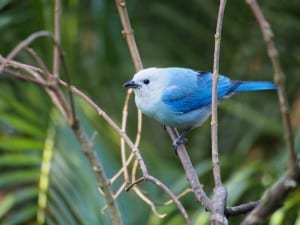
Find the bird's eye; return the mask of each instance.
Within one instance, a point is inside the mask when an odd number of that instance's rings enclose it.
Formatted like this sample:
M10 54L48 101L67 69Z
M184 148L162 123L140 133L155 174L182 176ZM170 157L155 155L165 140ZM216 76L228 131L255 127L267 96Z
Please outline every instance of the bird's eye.
M145 79L144 78L143 83L147 85L148 84L150 83L149 79Z

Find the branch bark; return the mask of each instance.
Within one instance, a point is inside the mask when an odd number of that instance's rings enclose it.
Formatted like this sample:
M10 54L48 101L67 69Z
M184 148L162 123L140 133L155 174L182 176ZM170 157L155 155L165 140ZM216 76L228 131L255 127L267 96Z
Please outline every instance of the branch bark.
M223 17L226 4L226 0L220 0L219 7L217 23L215 37L214 60L213 69L213 80L212 95L212 99L211 112L212 110L211 123L212 155L213 170L213 174L215 185L214 190L213 203L211 222L214 225L220 225L227 224L227 220L225 216L225 212L227 196L227 191L225 187L222 183L221 175L221 171L219 159L218 140L218 122L217 122L218 88L219 61L220 53L221 36Z
M242 225L257 225L261 223L276 210L282 206L289 192L295 189L300 181L300 161L295 150L293 134L292 133L292 129L288 107L284 82L284 74L280 64L279 55L273 40L273 34L270 25L264 16L262 11L256 0L246 0L256 18L261 30L274 71L274 79L278 87L278 95L282 117L283 124L285 135L285 141L288 149L289 159L287 166L288 170L275 185L266 191L263 198L258 205L245 219L242 223Z

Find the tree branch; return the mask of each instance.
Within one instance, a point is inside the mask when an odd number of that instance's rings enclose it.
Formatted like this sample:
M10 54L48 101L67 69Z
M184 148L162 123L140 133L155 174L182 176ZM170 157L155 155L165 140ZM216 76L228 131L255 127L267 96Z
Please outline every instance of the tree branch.
M218 85L219 63L221 38L221 36L223 17L226 4L226 0L220 0L219 7L217 23L215 37L214 62L213 67L213 77L212 100L212 107L211 128L212 150L213 176L215 184L214 191L213 204L212 215L211 220L213 225L218 225L227 224L227 220L224 214L225 206L226 208L227 193L226 189L222 183L221 176L221 171L219 159L218 142L218 131L217 112L218 98L217 100L218 92Z
M57 44L60 45L61 23L61 15L62 11L61 7L61 0L55 0L54 13L54 39ZM60 50L58 46L56 45L54 46L53 57L53 73L55 77L59 76L60 62Z
M46 82L40 74L46 75L49 78L55 77L51 74L50 74L43 62L36 53L32 50L28 48L28 45L38 38L43 37L47 37L53 40L52 35L48 32L40 32L34 33L20 43L8 54L7 58L1 58L0 73L4 70L9 74L19 77L25 80L31 81L33 80L37 81L36 84L42 84L42 86L49 95L52 101L57 108L61 111L63 115L68 121L80 145L82 151L87 155L90 162L94 171L99 185L102 189L108 205L112 219L114 225L121 225L123 224L114 198L112 189L109 181L106 177L102 166L100 162L97 158L93 150L93 146L79 125L79 122L75 118L75 114L71 112L70 108L72 107L65 99L63 92L59 88L58 82L51 82L50 86L44 84L49 82ZM25 75L18 73L13 73L11 69L6 68L8 64L10 65L14 65L11 59L15 57L23 49L28 49L28 54L29 53L38 65L40 65L41 69L33 69L34 67L19 63L15 64L14 68L17 69L19 68L15 65L19 65L33 77L33 79L27 79ZM54 39L53 43L55 46L59 46ZM70 84L65 85L70 89ZM59 55L63 55L60 52ZM58 50L60 51L60 47ZM54 79L50 79L52 81Z
M184 145L179 145L176 150L178 156L185 171L186 176L193 190L194 194L196 198L202 205L205 209L211 212L212 212L212 202L207 196L204 190L203 191L203 186L200 182L196 171L193 166L189 156L186 150ZM176 129L173 129L167 126L167 130L172 140L174 141L179 135Z
M284 83L284 75L281 68L278 52L273 41L273 33L269 24L265 18L261 9L256 0L246 0L257 20L261 30L274 71L274 79L278 86L278 95L282 117L286 143L289 153L288 170L274 186L266 191L262 200L258 205L245 219L242 223L242 225L253 225L260 224L277 209L281 207L289 192L295 189L300 181L300 162L295 150L293 134L292 133L292 129L288 107Z
M274 80L278 87L277 89L281 112L285 136L285 141L287 146L289 150L289 166L297 168L298 167L297 162L297 154L295 150L294 141L293 135L288 104L286 94L284 80L285 75L282 70L280 62L279 55L273 40L273 33L270 25L264 16L263 13L256 0L246 0L256 18L261 30L267 49L268 54L272 64L274 71Z

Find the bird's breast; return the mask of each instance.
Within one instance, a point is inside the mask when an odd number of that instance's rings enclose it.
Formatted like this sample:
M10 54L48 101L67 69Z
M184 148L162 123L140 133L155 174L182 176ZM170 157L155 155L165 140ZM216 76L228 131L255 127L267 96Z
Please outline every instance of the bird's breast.
M167 105L162 102L163 101L149 102L139 101L139 99L136 99L136 104L139 109L146 115L154 119L160 123L169 126L179 128L186 128L198 126L202 124L207 118L210 114L210 106L204 107L191 111L183 113L184 112L177 112L175 111Z

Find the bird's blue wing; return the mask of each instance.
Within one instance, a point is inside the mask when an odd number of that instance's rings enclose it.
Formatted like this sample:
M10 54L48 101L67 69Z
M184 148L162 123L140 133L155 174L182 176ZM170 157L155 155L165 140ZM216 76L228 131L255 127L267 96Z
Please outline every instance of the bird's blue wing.
M169 85L166 89L162 97L162 101L167 105L174 111L178 113L185 113L202 107L211 104L212 92L212 74L205 72L199 72L196 79L189 79L181 80L181 82L177 82L173 85ZM227 95L229 95L234 88L238 85L233 82L228 78L220 75L218 82L218 99L221 99Z

